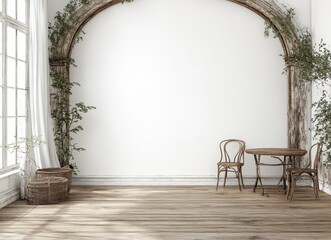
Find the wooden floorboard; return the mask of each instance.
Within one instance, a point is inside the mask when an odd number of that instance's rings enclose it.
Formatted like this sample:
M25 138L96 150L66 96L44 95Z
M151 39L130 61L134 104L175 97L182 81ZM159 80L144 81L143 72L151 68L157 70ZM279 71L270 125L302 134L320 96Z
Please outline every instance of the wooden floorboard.
M230 240L234 239L253 240L326 239L331 240L331 196L322 192L320 201L315 199L311 188L302 188L295 194L293 202L286 201L284 193L275 191L269 192L269 197L263 196L258 192L254 194L251 189L245 189L242 193L235 187L229 187L215 191L214 186L96 186L92 187L76 186L71 190L69 200L60 204L48 205L27 205L25 201L20 200L0 210L0 239L64 239L109 239L120 240L124 239L151 240L198 240L221 239Z

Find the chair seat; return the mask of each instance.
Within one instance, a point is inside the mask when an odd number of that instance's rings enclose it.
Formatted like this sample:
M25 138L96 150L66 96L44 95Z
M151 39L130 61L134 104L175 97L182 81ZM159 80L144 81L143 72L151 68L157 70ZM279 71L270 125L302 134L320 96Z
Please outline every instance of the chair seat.
M242 166L245 164L241 162L220 162L219 161L218 166L225 166L229 167L234 166Z
M292 200L294 194L294 190L296 187L298 179L299 179L303 176L304 176L308 175L312 182L314 193L316 198L319 199L319 189L318 170L318 166L320 162L321 153L322 151L322 147L320 143L315 143L310 147L308 155L308 162L306 162L306 167L290 167L286 169L288 184L287 194L286 198Z
M298 174L305 173L309 174L312 173L316 173L316 170L315 169L307 168L288 168L286 171L292 174Z

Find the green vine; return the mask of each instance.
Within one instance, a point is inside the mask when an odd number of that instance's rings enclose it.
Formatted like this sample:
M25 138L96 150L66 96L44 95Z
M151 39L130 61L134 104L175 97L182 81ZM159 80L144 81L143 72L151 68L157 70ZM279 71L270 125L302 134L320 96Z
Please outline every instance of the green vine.
M330 85L329 81L331 76L331 54L329 49L327 49L326 45L322 39L318 45L312 43L312 38L310 33L306 29L300 36L300 42L297 53L293 56L294 62L294 66L301 70L299 72L302 81L310 83L314 83L320 85Z
M48 28L49 32L48 33L48 37L50 41L51 45L50 46L50 53L54 52L59 45L59 42L62 37L69 31L73 28L74 24L79 20L75 15L75 14L79 8L90 3L91 0L70 0L70 2L64 7L63 12L57 11L53 23L49 23ZM82 41L82 36L78 35L75 40L75 43L78 43L81 39ZM83 30L81 33L85 34L84 33Z
M74 141L73 135L83 130L83 126L79 123L83 117L82 115L95 108L96 107L85 105L82 101L74 104L70 104L70 97L73 87L81 85L76 82L71 82L66 74L57 67L51 67L50 72L50 76L52 81L51 86L53 90L51 95L52 105L51 116L53 120L54 124L53 132L57 156L62 167L68 165L77 173L78 169L74 159L73 151L84 151L84 147L79 147ZM54 18L54 23L49 23L49 39L51 44L49 49L51 53L55 53L60 43L60 39L69 31L72 30L77 21L79 20L75 15L79 8L91 2L88 0L71 0L64 8L63 12L57 12ZM68 66L72 66L76 67L74 59L69 59L65 64ZM78 43L83 38L77 33L74 44Z
M293 19L295 15L295 12L293 8L287 9L287 8L284 4L283 6L286 10L286 11L283 17L280 16L274 17L273 22L276 22L281 26L282 32L288 36L290 36L294 28L295 29L296 29L293 23ZM265 26L264 35L265 37L269 37L271 32L273 33L273 37L275 38L280 37L280 31L276 28L274 26L270 20L267 20L264 22Z
M296 28L293 23L295 14L292 8L288 9L285 7L286 10L283 18L273 19L282 26L283 32L286 36L290 36L291 32L291 28L295 30L298 37L298 47L292 55L287 57L283 56L286 63L289 60L297 70L298 69L300 81L305 84L313 84L316 86L330 86L331 74L331 53L322 39L318 45L313 44L312 37L307 28L301 29ZM327 91L323 90L321 98L312 104L314 110L314 114L312 118L312 129L314 133L314 139L318 140L324 146L323 150L325 158L324 162L326 166L331 165L331 99ZM270 30L274 33L274 37L278 37L280 33L271 23L270 21L265 21L265 29L264 33L267 38L270 34Z
M75 86L80 86L80 84L76 82L70 82L69 79L62 74L55 71L51 71L52 85L53 89L56 89L56 93L52 95L52 99L55 104L51 112L51 117L53 118L54 126L53 130L55 143L57 151L57 155L59 160L62 167L68 165L72 167L76 172L78 169L76 165L73 161L74 160L73 151L84 151L85 149L77 146L77 144L73 142L73 135L84 129L78 122L83 119L82 114L86 113L91 110L96 108L93 106L87 106L82 102L76 103L72 106L70 103L68 95L72 95L72 88Z
M331 99L329 95L326 91L323 91L322 96L318 101L313 104L314 110L315 108L314 115L312 121L314 127L313 129L315 133L314 137L319 139L320 143L322 143L325 149L324 153L326 158L325 165L329 167L330 165L331 167L331 140L330 142L331 136Z
M67 70L63 70L63 67L51 66L50 71L50 76L52 80L51 86L53 91L51 95L52 105L51 115L54 122L54 126L53 131L57 154L61 167L68 165L77 173L78 169L76 163L73 162L74 158L73 151L84 151L85 149L78 146L74 141L73 135L83 130L83 126L79 123L82 119L84 114L96 107L92 106L89 106L82 102L80 102L73 104L70 103L70 97L73 87L81 85L76 82L71 82L66 71L72 66L76 67L74 59L70 58L62 62ZM48 35L50 43L50 56L57 57L57 50L62 45L61 39L72 30L80 20L77 14L80 8L92 2L91 0L71 0L64 8L62 12L57 12L54 18L54 23L49 23L48 30L49 28ZM83 39L81 34L86 34L81 30L75 37L73 44L75 45ZM123 0L122 3L127 2L131 2L134 0Z

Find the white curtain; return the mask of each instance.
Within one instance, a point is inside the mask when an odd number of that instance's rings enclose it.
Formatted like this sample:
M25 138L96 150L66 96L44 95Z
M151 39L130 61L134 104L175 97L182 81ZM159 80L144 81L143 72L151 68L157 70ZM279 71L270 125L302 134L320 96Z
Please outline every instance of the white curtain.
M34 149L34 159L37 165L42 168L51 167L60 167L59 162L56 156L55 146L53 137L52 126L52 120L50 116L49 75L48 44L48 30L47 7L47 0L30 0L30 17L29 56L29 119L28 128L31 136L41 136L41 138L47 142L39 147Z

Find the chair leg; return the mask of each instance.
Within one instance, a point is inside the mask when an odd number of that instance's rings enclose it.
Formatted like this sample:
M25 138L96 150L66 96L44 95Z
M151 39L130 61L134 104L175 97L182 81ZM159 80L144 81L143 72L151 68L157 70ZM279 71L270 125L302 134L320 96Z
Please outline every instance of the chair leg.
M315 175L316 183L316 189L317 193L317 197L320 201L319 193L319 189L320 191L319 186L319 182L318 173L317 171Z
M242 188L245 189L243 178L242 171L242 167L241 166L239 167L240 171L239 170L241 180Z
M236 176L238 180L238 186L240 191L242 191L241 186L241 181L240 177L241 179L240 174L240 167L238 167L236 174Z
M225 188L227 177L228 169L229 168L225 167L225 174L224 179L223 188Z
M219 182L220 172L220 170L218 166L217 180L216 189L217 192L219 186Z
M319 185L318 178L319 177L315 176L313 178L313 185L315 196L318 200L320 200L319 193Z

